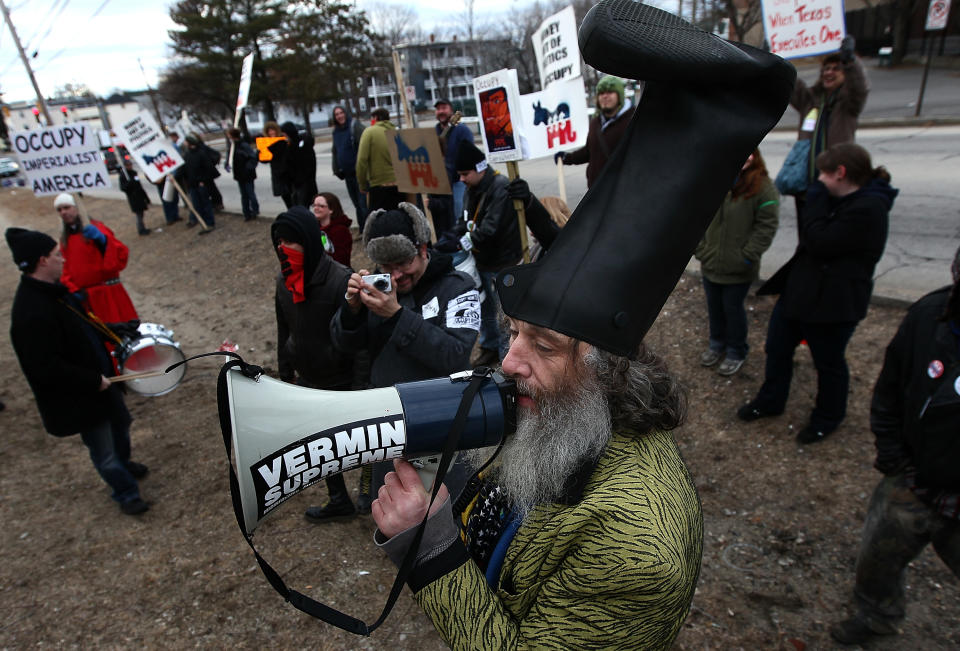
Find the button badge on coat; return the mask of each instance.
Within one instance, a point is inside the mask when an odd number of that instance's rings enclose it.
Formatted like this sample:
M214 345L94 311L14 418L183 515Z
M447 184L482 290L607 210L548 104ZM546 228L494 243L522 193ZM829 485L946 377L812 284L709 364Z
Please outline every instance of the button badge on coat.
M943 363L939 360L933 360L928 366L927 372L929 377L933 379L936 379L942 376L944 371L944 367Z

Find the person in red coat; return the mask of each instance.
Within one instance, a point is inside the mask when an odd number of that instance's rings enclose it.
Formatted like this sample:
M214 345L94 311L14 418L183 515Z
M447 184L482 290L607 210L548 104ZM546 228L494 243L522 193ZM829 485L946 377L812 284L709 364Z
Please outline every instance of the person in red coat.
M314 197L311 207L313 213L325 237L324 247L333 259L347 267L351 268L351 257L353 237L350 231L352 220L346 216L336 195L329 192L321 192Z
M135 308L119 278L119 274L127 265L129 254L128 247L116 238L111 230L103 223L92 219L85 226L79 214L74 198L69 193L62 193L55 198L54 206L63 222L60 246L65 258L61 281L72 293L81 293L84 307L105 323L127 322L138 318Z

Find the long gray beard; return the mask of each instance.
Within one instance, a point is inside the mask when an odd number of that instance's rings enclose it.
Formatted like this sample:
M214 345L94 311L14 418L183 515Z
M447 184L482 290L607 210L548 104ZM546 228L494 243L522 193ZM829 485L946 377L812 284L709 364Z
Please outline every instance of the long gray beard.
M491 479L497 483L523 515L539 504L554 502L562 495L572 476L583 463L595 461L603 451L611 435L611 422L606 395L595 382L588 381L572 391L536 396L539 412L523 409L518 411L518 423L516 431L507 441L491 472ZM521 392L530 393L518 379L518 388ZM489 451L481 455L471 455L474 459L490 455Z

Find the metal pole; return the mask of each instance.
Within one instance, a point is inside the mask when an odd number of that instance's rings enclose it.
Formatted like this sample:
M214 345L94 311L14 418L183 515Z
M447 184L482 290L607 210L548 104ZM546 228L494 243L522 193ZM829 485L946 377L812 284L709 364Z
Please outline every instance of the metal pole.
M929 40L930 44L927 50L921 84L915 112L915 117L919 117L921 112L923 99L929 70L933 44L933 38L925 39L925 40Z
M3 1L4 0L0 0L0 10L3 14L11 33L21 59L25 67L37 97L39 107L42 111L48 126L54 125L29 63L11 19L7 8Z

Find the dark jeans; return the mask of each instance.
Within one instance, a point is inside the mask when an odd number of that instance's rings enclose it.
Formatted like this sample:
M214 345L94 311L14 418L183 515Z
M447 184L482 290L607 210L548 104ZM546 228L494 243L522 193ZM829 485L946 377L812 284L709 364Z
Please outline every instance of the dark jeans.
M711 350L720 353L733 360L744 360L749 349L747 341L747 321L744 300L750 288L750 283L728 284L717 284L704 277L703 282L707 302L709 321L709 346Z
M960 579L960 521L945 517L917 498L907 485L903 475L883 478L874 491L869 508L857 563L854 595L859 617L876 632L894 634L905 613L904 585L906 567L930 543L947 566Z
M190 195L194 208L200 215L207 225L211 227L215 226L215 220L213 206L211 202L209 191L206 187L199 187L195 185L190 188ZM196 217L191 213L189 223L197 223Z
M438 239L445 232L452 229L454 223L453 214L453 197L450 195L429 195L429 209L435 232Z
M355 208L356 219L360 233L362 234L367 214L367 209L366 200L363 194L360 190L356 175L347 173L344 178L348 193Z
M87 447L94 466L96 470L113 491L111 497L120 504L140 497L137 481L130 473L127 468L131 452L129 433L129 416L124 409L124 414L116 414L105 420L80 432L82 440Z
M379 209L391 210L396 209L399 203L405 200L404 196L399 192L397 186L371 186L368 192L367 199L369 211L373 211Z
M245 218L251 218L256 217L259 213L259 205L254 187L254 180L247 181L237 181L240 193L242 212Z
M222 195L216 185L215 180L210 180L207 184L210 199L213 207L219 210L223 208L223 200Z
M179 196L175 194L175 200L171 202L163 201L163 187L162 185L158 187L158 192L163 210L166 223L171 224L175 222L179 219L179 213L178 206Z
M806 339L818 374L817 396L810 420L812 426L826 433L832 432L844 420L849 386L849 371L845 358L845 349L856 327L856 323L821 324L788 319L783 315L782 300L778 300L770 319L765 347L766 355L765 379L754 402L757 407L768 412L779 413L783 411L788 397L792 377L794 350L800 342Z
M499 317L500 305L495 286L497 271L483 271L479 271L485 296L485 300L481 303L481 326L479 336L479 346L484 349L497 350L501 361L505 356L509 347L510 333L500 328Z

